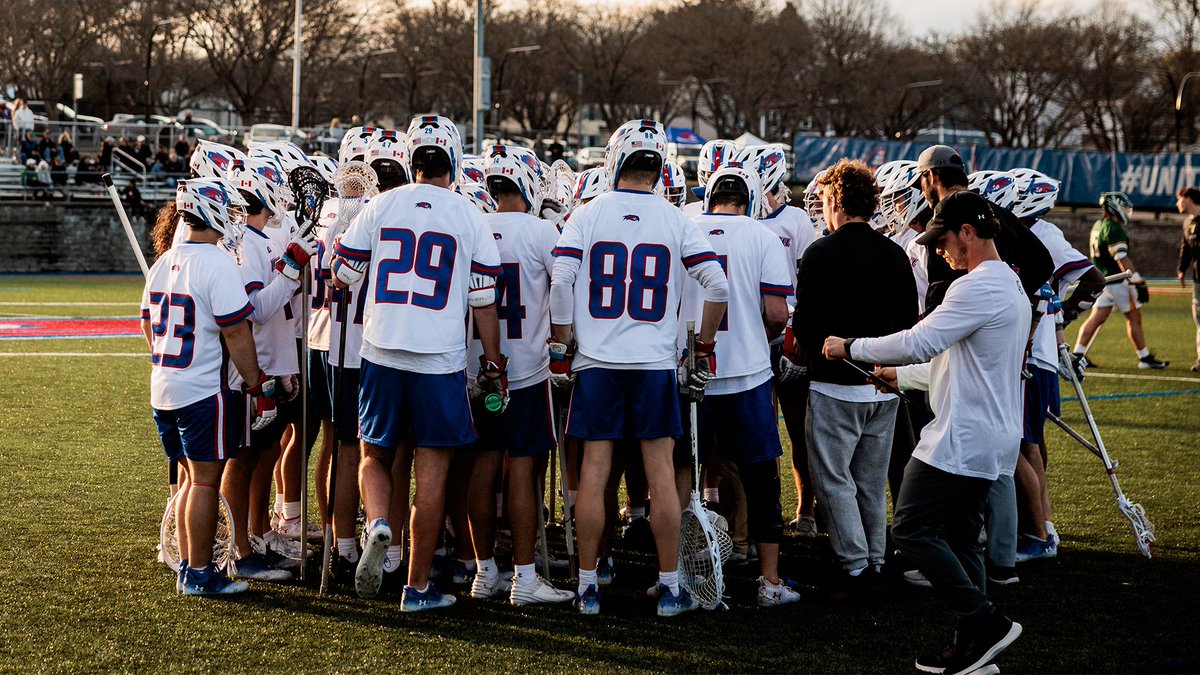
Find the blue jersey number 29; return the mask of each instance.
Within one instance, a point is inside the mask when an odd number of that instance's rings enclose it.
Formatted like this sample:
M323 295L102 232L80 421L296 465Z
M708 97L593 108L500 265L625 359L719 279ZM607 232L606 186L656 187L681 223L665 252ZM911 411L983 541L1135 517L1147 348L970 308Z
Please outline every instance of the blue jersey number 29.
M398 242L399 251L396 257L384 259L379 262L375 295L376 304L409 304L431 310L441 310L446 306L452 281L458 241L448 234L430 231L424 232L418 239L412 230L405 228L385 228L380 231L380 242ZM388 289L388 277L393 274L404 275L414 271L417 277L434 282L433 292L426 294L404 291L393 291Z

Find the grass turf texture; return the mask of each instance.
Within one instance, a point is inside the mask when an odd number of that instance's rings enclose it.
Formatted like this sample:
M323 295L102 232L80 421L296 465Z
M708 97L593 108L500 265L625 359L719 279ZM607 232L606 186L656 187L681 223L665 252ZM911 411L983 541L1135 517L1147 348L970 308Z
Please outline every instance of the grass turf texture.
M789 537L783 545L783 572L806 586L801 604L770 610L753 609L754 567L729 568L730 611L659 619L642 591L656 579L651 557L617 548L617 582L603 592L601 617L579 617L568 606L523 608L471 600L461 588L457 606L442 612L401 616L395 594L369 603L344 593L320 597L314 586L253 584L251 592L228 601L176 597L170 573L154 560L157 525L166 497L165 466L148 408L148 362L134 357L1 357L0 494L0 670L341 670L378 667L427 671L728 671L911 672L914 657L949 640L954 622L930 594L901 584L890 585L886 599L873 607L831 603L822 590L832 570L825 538L811 545ZM1094 401L1093 407L1127 495L1145 507L1159 534L1153 561L1140 557L1098 460L1049 424L1050 488L1062 545L1058 558L1020 565L1021 584L989 593L999 608L1024 625L1026 633L996 661L1007 672L1194 671L1200 668L1195 609L1200 602L1200 522L1195 518L1200 479L1194 453L1200 433L1199 395ZM1144 318L1152 347L1173 365L1165 371L1138 371L1119 317L1112 317L1093 348L1104 374L1158 375L1189 378L1184 382L1089 377L1085 387L1090 396L1200 389L1200 378L1186 371L1195 356L1187 296L1158 286ZM0 301L138 303L138 277L0 277ZM139 352L145 348L135 339L0 341L0 352ZM1085 428L1077 403L1064 401L1064 418L1081 431ZM79 306L62 315L113 316L109 307ZM789 518L796 498L785 475L784 514ZM18 307L36 315L60 307Z

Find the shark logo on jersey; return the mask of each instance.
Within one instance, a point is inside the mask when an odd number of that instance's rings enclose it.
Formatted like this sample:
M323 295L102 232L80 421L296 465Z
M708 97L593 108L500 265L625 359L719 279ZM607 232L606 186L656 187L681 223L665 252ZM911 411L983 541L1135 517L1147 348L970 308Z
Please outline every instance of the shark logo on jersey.
M430 203L426 202L417 202L415 206L418 208L426 209L430 209L432 208Z
M725 234L723 229L715 229L713 230L712 230L708 233L710 236L723 235Z
M498 233L493 233L494 239L495 240L501 240L502 238L502 234L497 232Z
M638 222L640 221L640 217L636 215L632 214L627 214L623 216L623 220L627 221Z

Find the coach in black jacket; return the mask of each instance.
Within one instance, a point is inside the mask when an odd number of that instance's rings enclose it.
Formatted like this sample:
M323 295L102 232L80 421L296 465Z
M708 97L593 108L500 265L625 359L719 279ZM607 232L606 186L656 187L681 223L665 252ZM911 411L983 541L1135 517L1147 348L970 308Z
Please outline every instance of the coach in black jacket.
M792 326L800 354L809 358L811 383L806 426L810 466L818 501L826 509L831 545L846 574L840 593L875 588L884 559L886 531L886 479L898 402L893 394L882 394L846 362L825 360L820 354L826 336L878 337L912 327L918 319L915 282L908 257L898 245L872 229L868 222L878 205L873 173L862 162L843 160L826 171L820 182L824 215L832 233L809 246L798 269L797 304ZM865 370L872 370L873 364L860 364Z

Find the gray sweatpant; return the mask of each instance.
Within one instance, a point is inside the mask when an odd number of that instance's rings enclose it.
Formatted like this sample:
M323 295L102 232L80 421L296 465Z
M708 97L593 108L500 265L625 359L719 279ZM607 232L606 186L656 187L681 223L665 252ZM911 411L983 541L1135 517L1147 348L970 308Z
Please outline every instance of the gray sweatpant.
M987 509L991 517L987 529L987 545L986 554L987 562L996 567L1013 567L1015 563L1018 529L1018 520L1015 481L1013 475L1002 475L992 483L987 500Z
M833 551L847 572L871 565L883 565L886 547L887 505L886 486L898 401L894 399L882 402L859 403L842 401L815 391L810 391L806 421L810 470L817 498L825 512Z

